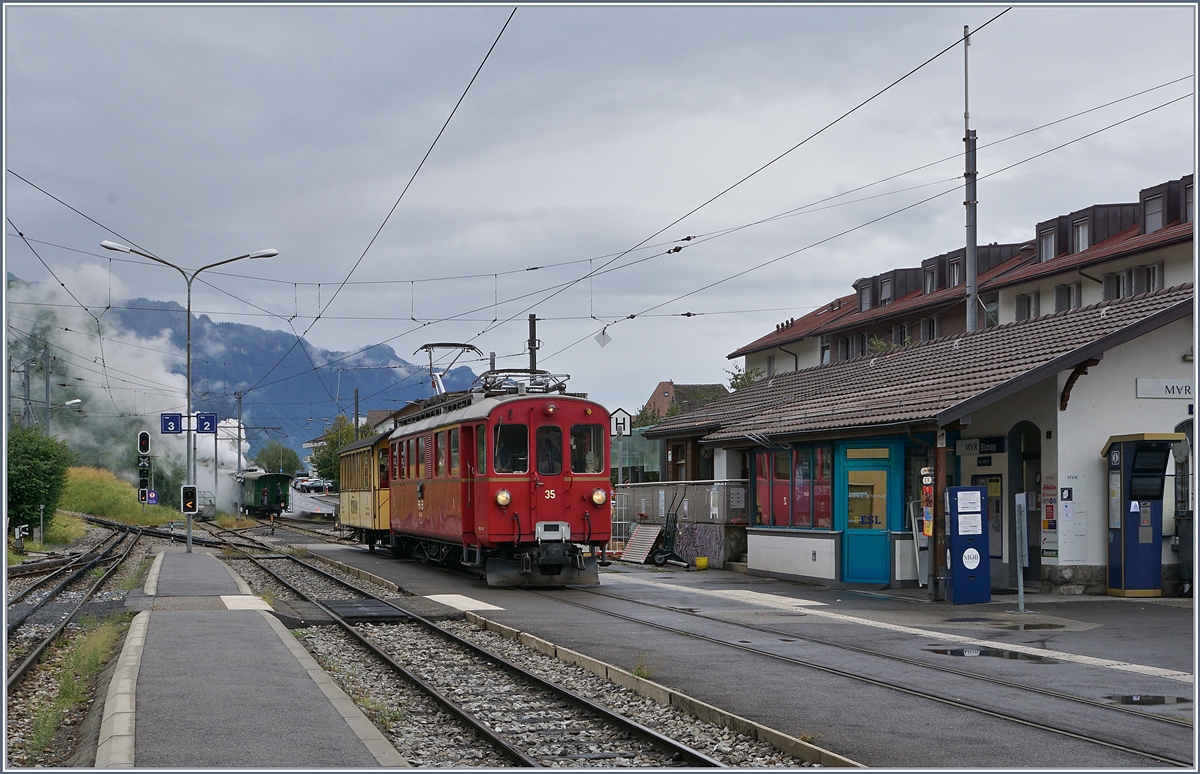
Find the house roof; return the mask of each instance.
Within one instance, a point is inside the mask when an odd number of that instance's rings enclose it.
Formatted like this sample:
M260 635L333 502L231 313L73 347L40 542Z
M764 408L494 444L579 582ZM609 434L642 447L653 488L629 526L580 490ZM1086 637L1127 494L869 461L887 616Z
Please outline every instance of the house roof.
M1193 238L1193 222L1177 222L1149 234L1139 234L1139 226L1131 227L1081 252L1057 256L1049 261L1028 263L1001 274L987 283L986 288L981 281L981 290L994 290L1049 275L1057 274L1143 252L1189 241Z
M1102 355L1107 350L1193 312L1193 285L1189 283L1176 287L927 342L916 343L887 352L776 375L746 387L699 410L665 420L646 432L647 437L704 435L703 441L761 443L769 438L885 427L913 423L946 425L978 409L1052 375Z
M366 438L360 439L344 446L337 452L340 455L363 448L367 448L372 446L380 440L390 435L391 429Z
M674 384L674 402L679 405L684 412L695 410L709 403L714 400L728 395L729 391L724 384L718 383L714 384Z
M837 299L796 320L789 325L782 327L727 355L728 360L798 340L812 335L820 329L827 327L832 323L856 311L857 307L857 296L852 294Z

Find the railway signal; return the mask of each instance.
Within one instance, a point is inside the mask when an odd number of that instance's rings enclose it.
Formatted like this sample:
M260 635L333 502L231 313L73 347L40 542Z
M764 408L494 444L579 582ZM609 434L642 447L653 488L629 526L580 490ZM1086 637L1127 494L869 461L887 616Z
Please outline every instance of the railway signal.
M181 488L181 513L192 515L199 513L198 506L197 486L193 485L183 485Z
M139 455L148 455L150 451L150 434L145 431L140 431L138 435L137 443Z

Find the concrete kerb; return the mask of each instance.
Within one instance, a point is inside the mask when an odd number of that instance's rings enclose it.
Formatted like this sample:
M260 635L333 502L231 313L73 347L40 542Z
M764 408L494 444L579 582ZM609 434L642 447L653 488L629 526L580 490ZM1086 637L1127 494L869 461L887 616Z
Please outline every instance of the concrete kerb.
M411 767L411 763L403 757L372 722L362 712L355 703L284 626L269 611L259 610L260 613L280 638L284 645L298 661L358 737L382 767Z
M161 569L165 554L165 552L160 552L155 558L149 571L144 586L144 594L147 596L156 596L157 585Z
M509 639L518 640L529 647L567 663L579 666L596 675L634 691L640 695L662 705L673 706L696 718L767 743L801 760L827 767L865 767L864 765L812 744L728 712L657 683L647 680L622 669L573 650L556 646L551 642L482 617L469 611L464 614L467 621L477 626L497 633Z
M361 579L389 589L394 592L400 592L398 585L381 577L315 553L310 553L309 555L322 563L352 575Z
M222 561L212 554L208 554L213 560L218 562L229 574L237 584L239 590L239 594L244 595L253 595L253 592L249 586L228 563Z
M135 689L151 611L144 611L137 614L131 623L106 695L94 767L134 767Z

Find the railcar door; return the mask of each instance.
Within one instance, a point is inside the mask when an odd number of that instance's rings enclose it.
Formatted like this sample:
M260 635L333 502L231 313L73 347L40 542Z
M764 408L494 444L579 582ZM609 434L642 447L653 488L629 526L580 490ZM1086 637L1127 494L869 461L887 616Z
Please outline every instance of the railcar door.
M531 509L532 527L536 530L537 522L554 522L569 521L570 500L567 496L563 459L564 438L562 427L554 421L553 414L540 417L536 414L547 414L551 403L544 408L531 410L531 424L536 428L534 432L534 460L531 478Z

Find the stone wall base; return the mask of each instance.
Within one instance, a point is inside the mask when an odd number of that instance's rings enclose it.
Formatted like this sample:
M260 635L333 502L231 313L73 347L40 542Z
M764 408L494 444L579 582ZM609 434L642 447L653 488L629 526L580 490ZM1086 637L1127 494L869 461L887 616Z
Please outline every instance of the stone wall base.
M1041 593L1049 593L1069 595L1107 595L1108 569L1107 565L1041 565ZM1176 564L1165 564L1162 569L1162 595L1168 597L1179 596L1181 588L1180 566Z

